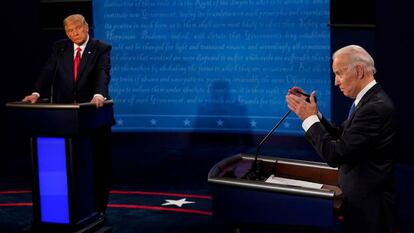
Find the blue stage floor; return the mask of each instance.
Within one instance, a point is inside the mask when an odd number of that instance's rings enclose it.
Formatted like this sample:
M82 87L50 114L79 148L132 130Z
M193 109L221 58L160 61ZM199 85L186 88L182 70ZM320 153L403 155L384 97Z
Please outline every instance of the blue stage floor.
M188 147L173 145L156 146L152 145L140 146L140 150L134 149L135 144L131 143L127 146L118 146L115 140L113 163L113 184L107 216L108 224L112 225L114 233L148 232L155 233L222 233L239 232L248 233L263 232L282 233L305 232L319 232L314 229L302 229L293 227L243 226L237 232L234 227L215 224L212 219L211 196L207 178L208 171L214 164L227 157L242 152L249 152L252 148L245 147L207 146L196 146ZM0 233L15 233L31 224L32 213L30 185L30 162L26 156L16 156L15 159L7 159L8 165L2 164L4 169L0 174ZM401 233L414 233L414 165L410 163L398 163L396 176L400 197L400 218ZM315 159L314 154L296 149L289 152L280 150L274 153L285 154L296 159ZM181 206L170 204L176 201L187 202ZM294 157L294 154L300 154L305 157ZM269 155L273 152L264 150Z

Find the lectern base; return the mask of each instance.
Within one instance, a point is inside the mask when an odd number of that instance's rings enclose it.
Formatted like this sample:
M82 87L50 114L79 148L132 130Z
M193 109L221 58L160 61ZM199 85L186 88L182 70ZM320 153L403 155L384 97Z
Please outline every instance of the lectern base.
M88 225L83 228L73 232L74 233L107 233L112 232L112 228L108 226L104 226L105 221L104 218L101 218L96 221ZM71 231L70 233L72 233Z
M79 229L72 231L63 230L63 231L55 229L41 229L38 227L29 227L17 233L53 233L57 232L62 233L108 233L112 232L112 227L108 226L105 226L105 222L104 219L99 219L94 222L80 229Z
M104 227L99 230L94 233L108 233L112 232L112 228L110 227Z

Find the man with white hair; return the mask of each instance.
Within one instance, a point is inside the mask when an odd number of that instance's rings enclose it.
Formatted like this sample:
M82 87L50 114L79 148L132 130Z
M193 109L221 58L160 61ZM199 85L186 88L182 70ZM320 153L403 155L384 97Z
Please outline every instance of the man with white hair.
M288 107L303 121L302 125L307 139L324 161L333 167L339 167L339 185L344 195L344 202L345 232L350 233L392 233L396 232L397 196L394 181L395 164L398 152L398 126L395 107L391 100L374 77L376 71L373 58L361 47L356 45L350 45L337 50L333 55L332 69L335 76L335 84L345 96L354 99L354 102L347 119L338 127L329 122L318 110L315 100L315 91L311 92L310 101L306 101L301 88L295 87L289 90L286 99Z

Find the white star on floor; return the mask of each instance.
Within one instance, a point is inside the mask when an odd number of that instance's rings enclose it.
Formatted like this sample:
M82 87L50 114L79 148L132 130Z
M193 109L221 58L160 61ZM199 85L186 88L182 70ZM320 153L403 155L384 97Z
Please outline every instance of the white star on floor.
M161 205L163 206L170 205L175 205L179 207L182 207L182 205L187 204L196 203L194 202L185 200L187 199L185 198L181 198L183 199L175 200L170 200L166 199L165 201L167 201Z

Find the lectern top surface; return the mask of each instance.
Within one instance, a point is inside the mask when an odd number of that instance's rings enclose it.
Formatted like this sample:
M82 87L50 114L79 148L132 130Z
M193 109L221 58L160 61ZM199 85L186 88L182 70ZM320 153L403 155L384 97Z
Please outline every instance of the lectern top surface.
M25 102L17 101L15 102L10 102L6 104L6 107L26 108L38 108L67 109L77 109L87 107L95 107L95 104L89 102L83 103L79 103L61 104L41 103L37 103L33 104ZM105 101L104 106L107 105L112 105L114 101L110 100L106 100L108 101Z

